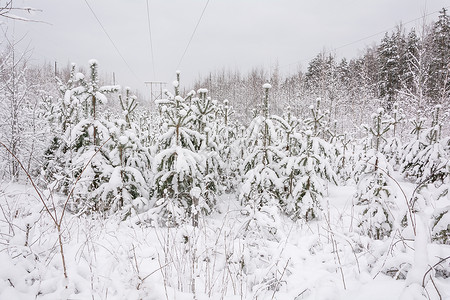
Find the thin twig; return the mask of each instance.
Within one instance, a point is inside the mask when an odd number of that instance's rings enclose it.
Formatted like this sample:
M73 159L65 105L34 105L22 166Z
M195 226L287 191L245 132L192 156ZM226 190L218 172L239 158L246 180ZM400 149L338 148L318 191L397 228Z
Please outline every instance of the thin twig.
M446 256L448 257L442 259L434 265L428 269L425 273L423 277L422 286L424 289L425 287L425 279L428 273L432 270L438 265L446 260L450 258L450 256Z
M149 274L140 280L144 281L145 280L152 275L161 269L166 267L167 266L173 262L171 261L170 261L164 265L153 271Z
M287 269L289 263L291 259L292 258L289 258L286 263L285 267L284 267L280 277L277 281L276 285L274 289L274 291L272 295L271 299L274 299L275 294L282 279Z
M438 294L440 300L442 300L442 297L439 291L439 290L436 285L433 279L433 277L430 277L431 280L434 287L435 287L436 291Z
M51 214L50 209L49 209L38 188L31 177L31 176L27 171L20 160L5 144L0 141L0 145L4 147L6 150L18 163L27 176L36 192L37 193L40 200L44 206L47 212L48 213L55 224L58 224L57 219Z

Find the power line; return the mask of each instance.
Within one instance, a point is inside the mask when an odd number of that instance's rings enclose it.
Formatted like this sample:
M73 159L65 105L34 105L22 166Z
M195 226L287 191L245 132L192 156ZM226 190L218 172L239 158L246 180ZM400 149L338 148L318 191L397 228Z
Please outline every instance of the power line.
M114 42L99 19L90 5L87 0L84 0L90 10L101 27L103 31L106 35L115 49L118 54L126 65L132 74L140 81L141 81L138 76L137 76L123 56Z
M371 38L387 32L391 30L396 28L396 26L394 26L389 28L371 35L369 36L364 37L355 41L348 43L332 49L332 51L336 51L337 50L360 42ZM401 24L405 25L416 21L439 12L439 10L427 14ZM289 66L302 62L301 60L292 63L281 66L280 68L288 67ZM448 7L444 7L444 9L449 8L450 6L446 6ZM315 57L311 57L309 60L313 59Z
M211 0L207 0L206 4L205 5L198 21L190 38L188 43L180 60L178 64L177 69L179 68L186 53L196 32L197 29L201 21L207 7L210 1Z
M152 62L153 74L154 78L156 78L155 65L154 52L153 48L152 35L150 18L149 7L149 0L146 1L147 7L147 11L148 29L149 33L150 45L151 54Z
M396 28L396 26L395 26L371 35L364 38L362 38L353 42L334 48L333 50L337 50L362 41L373 37L379 35ZM439 12L440 11L435 11L431 13L425 15L403 23L401 24L405 25L410 23L415 22L421 19L431 15ZM447 8L450 7L450 6L446 7L443 8Z

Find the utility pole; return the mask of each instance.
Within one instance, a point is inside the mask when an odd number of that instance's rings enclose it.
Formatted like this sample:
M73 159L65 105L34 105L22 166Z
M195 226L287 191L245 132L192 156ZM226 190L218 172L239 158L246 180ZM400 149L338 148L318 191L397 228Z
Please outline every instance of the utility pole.
M163 89L167 84L167 82L157 81L146 81L145 84L150 86L150 99L152 103L156 100L164 98L163 97Z

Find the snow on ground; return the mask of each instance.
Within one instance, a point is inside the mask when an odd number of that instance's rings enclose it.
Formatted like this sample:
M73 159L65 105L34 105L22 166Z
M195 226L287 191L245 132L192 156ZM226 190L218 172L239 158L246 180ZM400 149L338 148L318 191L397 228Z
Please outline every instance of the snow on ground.
M358 218L352 210L352 197L356 189L352 186L329 186L323 205L324 213L322 220L308 223L301 221L293 222L282 216L271 218L269 213L259 212L247 216L234 195L223 195L219 200L217 211L201 220L198 229L187 224L176 228L156 228L145 222L136 225L138 218L121 221L113 216L105 219L97 216L75 216L68 213L64 219L62 236L68 279L64 278L57 232L54 225L42 207L31 187L3 183L0 187L0 299L228 299L413 299L415 286L406 271L418 272L417 259L433 264L450 254L450 246L429 243L420 252L427 257L420 257L414 250L414 241L400 241L397 234L384 241L375 241L357 234L354 230ZM450 297L449 265L447 261L440 270L448 276L436 276L433 284L437 286L443 300ZM426 289L429 299L440 299L430 282ZM420 269L416 281L424 276L424 269ZM405 184L408 194L412 186ZM272 224L266 228L260 224Z

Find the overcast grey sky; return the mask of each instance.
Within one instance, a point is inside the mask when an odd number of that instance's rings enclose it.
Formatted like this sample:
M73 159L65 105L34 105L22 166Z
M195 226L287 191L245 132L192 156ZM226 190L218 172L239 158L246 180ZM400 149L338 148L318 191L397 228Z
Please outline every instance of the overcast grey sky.
M330 50L396 26L401 22L407 22L450 5L448 0L238 0L210 0L193 40L179 68L185 83L190 84L201 74L220 68L238 68L245 72L254 66L264 66L269 70L277 61L283 72L295 71L299 64L306 67L309 60L323 49ZM89 59L96 58L102 72L115 73L117 83L144 91L143 81L154 80L172 82L181 57L207 0L149 0L154 57L155 75L153 71L147 16L147 0L87 0L129 66L123 61L89 9L85 0L15 0L16 6L29 6L44 10L31 16L24 14L20 15L44 21L52 24L4 21L10 32L14 31L17 37L24 34L34 50L33 58L38 62L57 62L60 66L72 62L86 66ZM354 57L366 46L378 41L382 38L381 34L335 51L338 56ZM428 21L435 20L438 14L427 16ZM406 25L410 27L422 23L418 21Z

